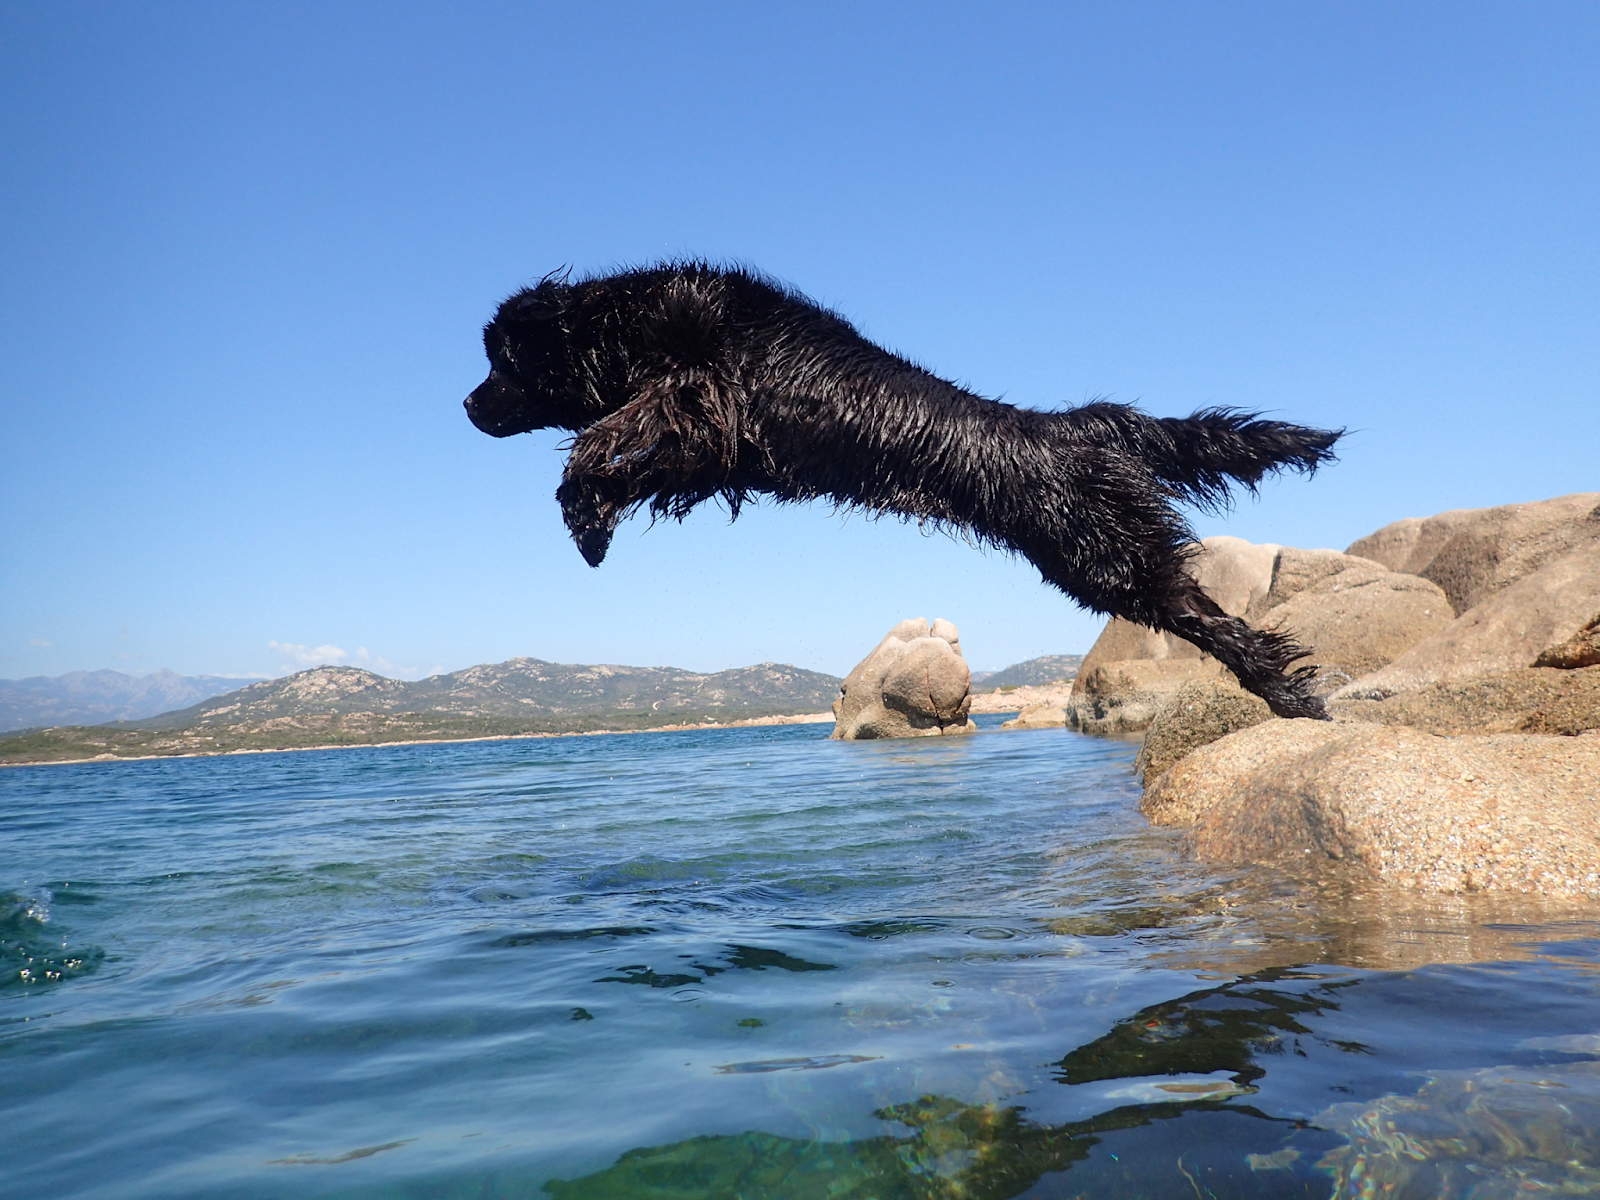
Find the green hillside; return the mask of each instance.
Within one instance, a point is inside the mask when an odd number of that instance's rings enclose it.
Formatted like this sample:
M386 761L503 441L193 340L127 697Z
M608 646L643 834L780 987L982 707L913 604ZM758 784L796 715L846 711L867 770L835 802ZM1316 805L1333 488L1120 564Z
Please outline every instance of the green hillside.
M1070 680L1075 677L1083 659L1084 655L1050 655L1027 660L1007 667L1002 670L974 676L973 689L991 691L1001 687L1038 686Z
M709 674L666 668L557 664L521 658L410 682L390 679L355 667L321 667L244 688L145 720L28 730L0 739L0 764L213 753L393 742L644 729L826 711L839 691L838 678L774 662Z

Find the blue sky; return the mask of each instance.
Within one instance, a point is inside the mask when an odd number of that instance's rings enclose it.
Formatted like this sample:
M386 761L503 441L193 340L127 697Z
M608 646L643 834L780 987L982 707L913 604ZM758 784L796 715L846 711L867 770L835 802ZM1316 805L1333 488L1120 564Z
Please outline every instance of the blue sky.
M485 371L478 331L501 296L562 263L584 270L687 254L752 263L838 308L869 335L984 393L1043 408L1109 395L1166 415L1222 403L1353 430L1337 466L1274 484L1198 531L1336 549L1396 518L1600 488L1600 6L1585 4L604 5L10 4L0 8L0 677L97 668L272 674L321 658L411 675L518 656L716 669L770 659L843 673L903 616L950 617L975 667L1088 648L1101 622L1040 584L1031 566L908 527L806 508L703 511L682 526L628 524L597 572L569 544L552 497L562 461L554 431L498 442L471 429L459 404Z

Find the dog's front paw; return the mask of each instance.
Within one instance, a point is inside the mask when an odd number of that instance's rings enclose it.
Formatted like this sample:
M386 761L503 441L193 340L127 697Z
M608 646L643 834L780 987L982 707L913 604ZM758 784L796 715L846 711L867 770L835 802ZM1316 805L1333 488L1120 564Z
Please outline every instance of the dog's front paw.
M580 552L588 565L597 568L605 558L612 535L609 529L597 526L591 526L573 530L573 537Z

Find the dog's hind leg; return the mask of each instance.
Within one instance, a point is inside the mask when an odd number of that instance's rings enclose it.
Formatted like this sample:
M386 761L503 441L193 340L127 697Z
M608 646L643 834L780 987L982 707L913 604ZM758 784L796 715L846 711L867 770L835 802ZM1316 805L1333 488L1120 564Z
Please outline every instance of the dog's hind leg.
M1169 591L1166 604L1153 625L1183 638L1217 660L1237 677L1242 687L1262 698L1277 717L1328 719L1322 699L1313 692L1317 667L1303 666L1290 672L1289 666L1309 653L1287 633L1257 629L1221 609L1188 575Z
M1092 609L1183 638L1231 671L1243 687L1260 697L1278 717L1326 718L1323 703L1313 690L1316 667L1289 668L1309 652L1285 633L1255 629L1243 620L1228 614L1203 590L1186 568L1187 532L1172 511L1160 503L1133 504L1130 493L1122 492L1114 509L1104 503L1115 491L1097 496L1080 490L1083 538L1054 538L1050 544L1019 546L1049 582ZM1089 532L1098 535L1091 554L1083 553Z
M1313 691L1317 667L1306 665L1291 671L1289 666L1310 652L1286 633L1256 629L1240 618L1228 614L1184 572L1163 587L1148 588L1120 603L1113 599L1105 603L1114 616L1179 636L1215 659L1235 675L1242 687L1260 697L1277 717L1327 719L1323 701Z

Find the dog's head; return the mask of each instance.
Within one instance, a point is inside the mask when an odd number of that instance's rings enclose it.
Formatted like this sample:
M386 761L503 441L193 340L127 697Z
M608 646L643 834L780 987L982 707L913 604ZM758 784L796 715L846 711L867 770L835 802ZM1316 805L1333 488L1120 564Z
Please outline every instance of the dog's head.
M484 346L491 367L488 376L464 402L470 420L483 432L500 438L550 426L577 430L594 419L584 402L584 387L573 359L568 313L573 289L562 277L547 277L533 288L520 291L504 301L484 330Z

